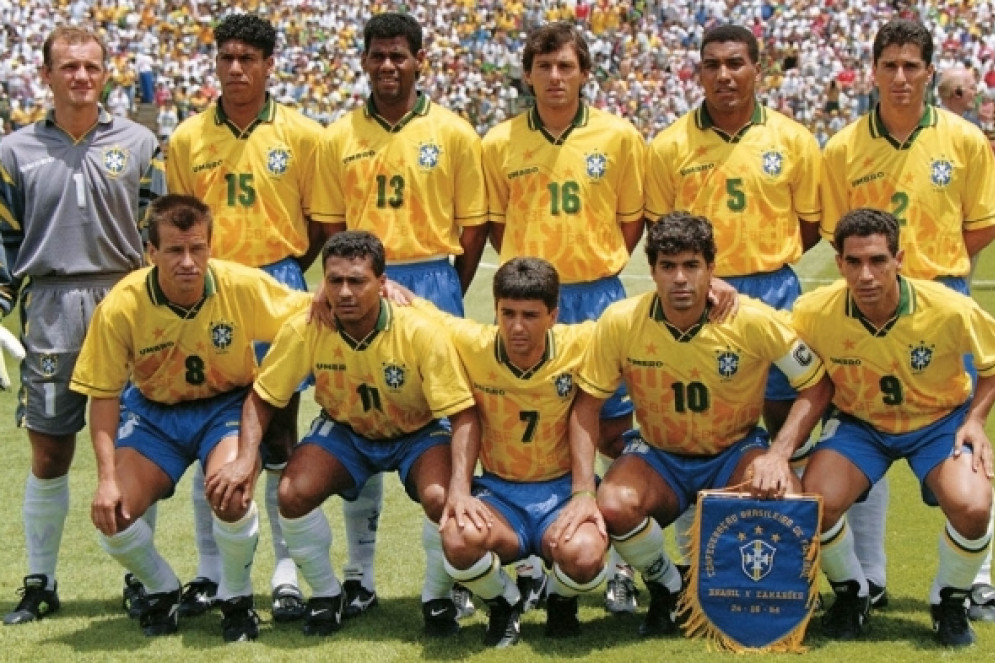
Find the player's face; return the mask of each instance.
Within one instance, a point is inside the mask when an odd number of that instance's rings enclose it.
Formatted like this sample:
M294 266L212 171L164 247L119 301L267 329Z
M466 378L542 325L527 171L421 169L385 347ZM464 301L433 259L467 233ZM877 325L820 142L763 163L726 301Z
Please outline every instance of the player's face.
M196 223L186 230L182 230L170 224L161 224L159 228L159 247L150 246L149 253L151 262L156 266L159 284L167 298L174 304L188 307L198 302L203 296L208 263L210 256L210 240L207 223Z
M334 315L346 331L352 335L360 334L364 335L373 329L379 316L380 308L380 295L385 276L377 277L374 272L370 258L347 258L336 256L329 256L324 265L325 290Z
M897 279L903 256L902 250L893 256L888 247L886 237L880 233L864 237L852 236L844 240L841 253L836 256L837 265L848 286L853 299L864 314L869 315L880 312L890 314L894 312L899 300L899 289Z
M714 264L709 264L699 252L685 251L678 254L658 254L656 261L651 270L651 275L656 284L657 292L667 314L692 312L698 315L705 308Z
M225 102L236 106L260 104L265 97L268 82L274 63L274 57L264 57L262 50L239 40L232 40L224 43L219 49L216 60L217 72Z
M497 320L500 336L510 358L520 368L528 368L539 361L546 349L546 333L555 323L558 309L549 310L543 301L535 299L518 299L500 298L496 306Z
M755 87L759 79L760 73L759 67L750 60L747 43L731 42L713 42L706 45L702 54L700 79L709 112L715 114L726 114L751 109L754 102Z
M57 40L51 45L51 67L42 66L41 71L42 81L51 88L56 105L80 109L95 107L98 103L108 75L103 63L102 50L96 41L89 41L81 43L69 43L64 40Z
M920 109L924 103L926 90L934 70L932 65L927 66L922 57L920 47L915 44L893 44L884 48L878 60L872 67L872 76L880 94L881 104L886 108L907 108Z
M575 48L572 44L566 44L554 52L535 55L530 72L524 72L525 81L533 87L537 104L542 109L547 108L551 110L574 107L579 103L580 92L589 77L589 71L582 70Z
M363 54L361 60L363 68L369 78L374 102L381 105L393 105L409 102L413 97L416 79L425 57L424 49L412 54L406 38L401 35L390 39L376 38L371 40L369 51Z

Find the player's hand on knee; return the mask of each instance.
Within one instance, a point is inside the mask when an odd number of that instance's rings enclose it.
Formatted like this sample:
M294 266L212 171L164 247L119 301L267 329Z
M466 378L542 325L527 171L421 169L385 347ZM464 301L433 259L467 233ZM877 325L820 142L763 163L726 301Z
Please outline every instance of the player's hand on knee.
M481 531L488 529L493 525L493 517L490 511L481 500L470 495L454 495L450 492L439 524L440 532L450 520L455 521L457 528L462 529L471 525Z
M991 443L985 432L983 423L980 424L968 417L955 434L953 457L957 458L962 454L964 445L970 445L972 454L972 469L976 472L982 471L990 480L995 474L995 460Z
M118 533L118 520L129 521L130 516L123 502L123 496L116 482L112 481L100 481L98 487L91 504L91 519L96 528L108 537Z
M768 452L757 456L751 462L745 473L745 480L749 482L749 491L754 497L762 499L779 499L785 496L792 487L793 474L788 461L779 455Z
M252 490L256 475L256 465L251 459L238 457L234 460L224 464L205 479L205 497L216 513L220 515L228 513L229 509L242 510L247 509L252 498Z
M595 524L600 534L607 540L607 532L603 517L597 505L596 492L583 490L575 492L550 527L551 545L554 549L560 541L567 542L575 535L578 528L585 523L589 522Z

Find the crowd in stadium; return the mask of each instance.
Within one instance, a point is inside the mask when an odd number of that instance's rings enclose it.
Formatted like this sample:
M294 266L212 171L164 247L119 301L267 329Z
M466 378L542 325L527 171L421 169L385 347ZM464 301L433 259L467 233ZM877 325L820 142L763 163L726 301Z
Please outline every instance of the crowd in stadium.
M410 8L426 29L427 64L420 87L437 101L466 117L480 134L520 110L526 90L521 81L521 47L525 32L545 20L574 20L585 32L595 58L595 71L585 95L594 105L630 119L648 140L702 99L695 81L699 42L705 28L721 20L752 26L762 46L761 98L770 106L787 113L810 128L822 142L871 106L874 94L869 78L870 41L878 28L890 18L903 14L918 17L932 27L938 50L935 62L938 73L958 62L974 70L980 87L976 105L982 128L995 129L995 35L982 27L991 24L995 3L988 0L966 3L949 0L916 3L897 0L839 0L814 4L801 0L732 2L727 0L634 1L517 0L509 1L432 0ZM178 119L204 108L219 92L213 72L212 24L217 20L219 3L197 0L60 0L26 1L0 0L0 69L2 134L37 118L47 104L47 91L37 76L43 38L56 25L67 22L98 27L113 53L107 105L121 113L133 112L140 101L153 102L162 109L160 134L168 135ZM370 91L359 64L363 20L376 11L401 8L406 3L308 0L268 3L257 0L239 0L224 5L262 12L276 24L281 34L273 93L326 126L365 99Z

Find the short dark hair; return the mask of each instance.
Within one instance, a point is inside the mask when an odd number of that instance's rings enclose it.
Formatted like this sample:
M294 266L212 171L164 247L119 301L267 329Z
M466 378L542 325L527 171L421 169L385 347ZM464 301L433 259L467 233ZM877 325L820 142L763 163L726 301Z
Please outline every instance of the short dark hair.
M645 249L651 269L655 266L659 255L675 255L685 251L689 251L702 254L708 264L714 263L717 251L711 223L706 217L694 215L685 211L674 211L663 216L656 222L651 224L646 236Z
M905 19L896 19L888 22L878 30L873 42L872 53L872 62L876 65L884 49L892 45L898 45L913 44L919 46L922 58L927 66L931 64L934 47L932 36L921 22Z
M717 26L706 31L703 37L699 53L703 57L705 48L709 43L720 43L731 42L742 43L746 45L751 63L757 64L759 60L759 45L756 36L748 29L740 25L726 24Z
M546 305L548 312L558 307L559 298L559 276L553 265L544 259L533 257L515 257L502 265L495 274L492 285L495 306L500 299L528 300L540 300Z
M55 42L61 41L70 45L77 44L84 44L92 41L97 43L102 51L101 63L106 65L108 54L107 47L97 34L89 30L73 26L58 26L46 38L42 46L43 60L43 65L50 70L53 64L52 59L52 49Z
M536 55L543 55L556 52L565 45L572 44L576 53L580 67L583 72L590 72L592 68L592 60L588 44L582 35L576 30L572 24L565 22L552 22L539 27L530 32L526 39L523 54L523 70L531 73L533 62Z
M375 15L368 20L364 27L363 33L364 43L364 53L368 55L373 39L391 39L401 36L405 38L412 54L416 55L423 47L423 35L422 28L418 21L410 14L395 12L388 12Z
M268 58L273 55L277 39L277 31L270 22L254 14L241 13L228 15L214 30L214 36L217 47L220 49L224 43L234 40L241 41L262 51L264 58Z
M385 250L382 243L377 236L367 231L353 230L349 230L336 233L327 240L322 250L322 265L324 266L329 257L339 257L348 259L369 258L375 275L379 277L384 274L386 265Z
M160 225L170 225L184 232L197 224L206 224L208 241L211 239L213 228L213 218L209 207L196 197L183 194L168 194L154 200L148 208L147 219L147 230L149 243L158 250L160 241Z
M834 244L838 253L842 256L844 240L850 237L867 237L878 234L883 235L886 239L889 251L895 257L899 250L899 225L893 214L882 210L869 208L858 208L847 213L840 219L834 231Z

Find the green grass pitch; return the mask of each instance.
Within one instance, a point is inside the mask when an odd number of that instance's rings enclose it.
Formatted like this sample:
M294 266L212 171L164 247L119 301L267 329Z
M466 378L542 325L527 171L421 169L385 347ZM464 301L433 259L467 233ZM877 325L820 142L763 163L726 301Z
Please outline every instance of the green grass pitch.
M97 478L86 430L80 436L71 478L71 511L62 545L58 575L63 609L55 615L36 624L0 628L0 661L125 661L148 660L215 661L406 661L410 660L535 661L709 661L733 656L709 651L703 641L677 637L643 642L635 632L643 615L610 618L602 609L600 591L581 599L582 636L574 641L547 641L542 634L544 613L528 613L523 619L522 643L508 652L487 651L481 644L486 618L480 613L466 621L458 637L435 642L422 636L419 597L423 560L420 544L421 510L407 499L396 479L388 478L377 556L380 607L358 621L348 621L340 633L326 639L304 638L296 625L274 625L268 612L272 553L267 522L261 524L262 535L253 572L257 603L264 621L260 638L256 643L225 645L220 638L220 617L217 613L181 621L179 635L148 640L120 608L123 570L99 548L88 507ZM821 637L816 616L806 641L809 651L800 661L867 660L886 661L995 660L995 624L976 624L978 645L964 652L947 652L932 639L925 596L936 567L936 544L942 521L940 511L922 506L912 474L902 462L889 475L892 493L887 536L890 607L872 615L870 635L856 643L831 642ZM0 473L0 496L10 507L0 525L0 612L12 610L26 568L20 508L30 456L25 434L12 426L13 394L1 394L0 399L0 442L5 460ZM160 505L157 544L183 580L189 580L196 570L189 493L189 478L183 479L174 498ZM469 316L486 321L494 318L489 290L496 257L488 250L467 300ZM836 277L832 253L824 243L808 254L797 267L807 289ZM995 250L989 250L982 260L975 278L975 295L989 311L995 311ZM622 276L631 295L652 288L641 247ZM325 505L334 532L333 561L340 570L344 556L339 499ZM317 410L306 394L301 421L308 422ZM995 435L995 425L988 425L989 435Z

